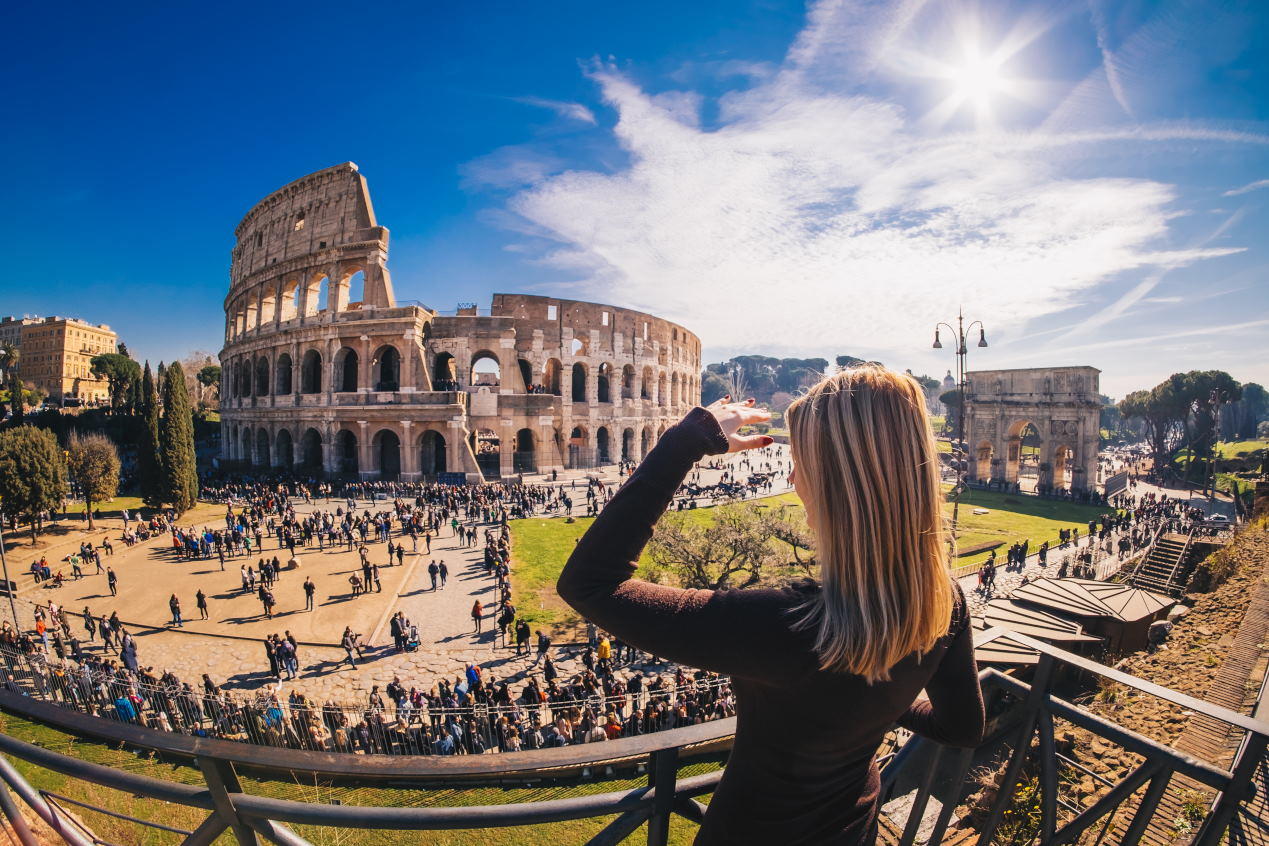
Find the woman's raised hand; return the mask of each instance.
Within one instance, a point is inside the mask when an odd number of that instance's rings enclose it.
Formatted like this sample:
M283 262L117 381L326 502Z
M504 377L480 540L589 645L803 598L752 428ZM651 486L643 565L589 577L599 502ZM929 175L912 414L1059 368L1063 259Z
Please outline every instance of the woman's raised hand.
M726 395L705 407L718 422L728 441L730 453L767 446L775 442L772 437L765 435L740 435L737 430L747 425L769 422L772 416L768 410L754 407L754 399L750 398L740 402L730 402L730 395Z

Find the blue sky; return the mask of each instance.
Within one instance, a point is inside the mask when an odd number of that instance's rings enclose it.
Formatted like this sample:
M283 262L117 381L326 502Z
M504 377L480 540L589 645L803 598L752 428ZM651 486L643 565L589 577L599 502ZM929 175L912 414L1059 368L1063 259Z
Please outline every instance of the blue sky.
M987 323L992 347L973 351L973 368L1094 364L1112 395L1155 383L1175 370L1220 367L1242 380L1269 381L1269 5L1255 2L864 2L375 4L360 11L346 4L26 4L10 12L12 43L0 60L10 115L0 146L8 163L0 235L7 261L0 312L70 314L113 325L137 356L163 360L220 347L233 226L262 195L303 174L350 159L367 175L380 222L392 229L391 265L397 296L444 309L500 291L529 290L645 308L683 322L703 337L708 361L739 352L832 356L842 352L941 374L950 358L929 348L931 326L959 306Z

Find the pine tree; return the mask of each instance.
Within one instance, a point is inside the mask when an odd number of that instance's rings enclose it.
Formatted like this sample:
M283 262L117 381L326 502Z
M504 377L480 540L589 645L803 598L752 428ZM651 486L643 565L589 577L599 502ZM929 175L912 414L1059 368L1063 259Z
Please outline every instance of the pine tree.
M164 371L162 398L164 410L159 440L162 471L163 500L171 505L179 515L192 508L197 499L198 483L193 431L193 419L184 374L179 362L174 362Z
M156 509L163 503L163 481L159 437L159 398L148 360L145 365L141 382L141 424L137 440L138 464L138 482L141 496L146 505Z

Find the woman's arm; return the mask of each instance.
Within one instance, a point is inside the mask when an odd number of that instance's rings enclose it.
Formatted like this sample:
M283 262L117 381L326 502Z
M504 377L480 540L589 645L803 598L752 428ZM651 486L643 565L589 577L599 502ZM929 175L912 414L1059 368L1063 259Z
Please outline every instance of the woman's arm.
M927 738L952 746L973 747L981 741L985 725L985 710L974 656L973 633L966 613L962 611L960 625L934 673L926 685L927 697L916 701L899 720L899 725ZM958 606L963 610L965 601L961 595Z
M584 617L629 644L667 659L710 670L740 675L768 672L788 661L776 646L787 629L777 615L759 610L771 604L771 591L737 591L686 590L653 584L633 578L641 552L653 533L653 528L693 464L705 455L771 443L763 437L737 438L733 433L740 423L726 426L733 434L727 435L712 412L698 407L664 435L637 470L609 502L575 548L557 583L558 594Z

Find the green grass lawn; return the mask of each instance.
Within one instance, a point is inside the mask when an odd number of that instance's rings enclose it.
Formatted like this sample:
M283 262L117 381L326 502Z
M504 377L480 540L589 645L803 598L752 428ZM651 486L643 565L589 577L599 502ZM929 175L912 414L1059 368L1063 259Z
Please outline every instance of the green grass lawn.
M1241 454L1263 449L1269 449L1269 440L1248 440L1244 441L1218 443L1216 448L1219 457L1225 459L1236 458Z
M99 503L93 503L97 515L115 517L120 516L123 509L128 509L131 514L135 515L143 506L141 498L137 496L118 496L113 499ZM78 514L84 513L85 507L84 502L77 502L69 505L67 509L67 513Z
M268 797L327 803L336 798L346 805L432 807L491 805L548 800L632 789L647 783L642 778L567 783L531 788L472 787L447 789L339 788L299 778L292 782L261 781L240 775L245 792ZM536 846L542 843L585 843L615 816L513 828L421 832L321 828L297 825L291 828L317 846L411 846L420 843L456 846ZM194 785L202 784L198 770L186 763L156 760L148 754L81 739L41 724L0 712L0 731L20 740L95 763L158 779ZM58 793L79 801L186 830L194 830L208 812L102 787L11 758L8 759L35 788ZM108 842L154 846L176 843L175 835L75 807L74 812L100 837ZM670 843L685 846L694 839L698 826L675 815L671 822ZM679 779L718 769L718 761L704 761L681 767ZM234 839L227 833L213 842L222 846L232 846ZM631 843L646 842L646 827L632 836Z
M550 625L561 635L580 623L578 616L555 595L554 585L577 540L593 522L593 518L578 518L570 524L558 519L535 518L511 521L512 543L512 582L520 613L534 625ZM1059 529L1079 526L1083 535L1089 520L1101 516L1108 509L1034 497L970 490L962 495L959 513L959 549L968 549L992 542L1000 543L996 554L1002 557L1009 544L1025 539L1029 539L1033 550L1046 540L1056 546ZM979 563L988 557L990 550L985 549L955 559L952 566L959 567ZM795 494L789 493L759 500L768 505L799 504ZM682 513L703 522L712 520L713 508L704 508ZM973 514L975 508L987 509L988 514ZM944 512L951 518L952 506L949 501Z

